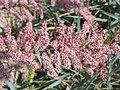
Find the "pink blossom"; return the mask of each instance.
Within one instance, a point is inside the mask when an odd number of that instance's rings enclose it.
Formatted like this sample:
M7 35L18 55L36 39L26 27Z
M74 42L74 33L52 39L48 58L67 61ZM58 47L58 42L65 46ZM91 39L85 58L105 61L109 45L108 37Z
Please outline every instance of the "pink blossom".
M64 67L68 69L72 68L71 67L71 61L69 57L68 58L68 54L67 56L65 52L61 52L61 57L63 58L61 58L63 61Z
M41 30L40 35L36 44L36 47L40 49L42 52L50 43L49 35L47 31L48 31L47 27L47 23L45 21L42 25L42 29Z
M24 62L25 60L28 64L29 65L35 70L39 69L40 67L41 66L37 63L35 55L32 51L32 53L28 53L24 52L23 57L26 56L26 58L24 58Z
M5 42L7 45L8 49L12 51L16 51L18 47L18 45L16 41L14 36L11 35L12 29L10 26L8 26L5 31L6 33L6 37Z
M105 77L103 73L107 67L106 62L110 60L111 60L111 56L107 55L108 52L112 52L112 54L120 54L120 47L117 43L119 42L119 33L116 33L115 42L110 45L104 45L105 36L106 36L105 30L101 28L99 24L94 24L95 17L89 9L85 4L84 1L86 0L62 0L58 1L54 0L51 0L51 5L53 6L57 6L57 4L60 4L60 7L66 9L66 10L71 8L75 10L76 14L82 15L84 20L85 20L82 26L82 30L78 30L77 34L75 31L76 25L74 24L67 26L63 20L60 20L59 24L58 24L55 32L59 34L52 41L49 37L49 33L48 25L47 21L44 21L40 27L40 32L36 35L35 31L34 33L32 22L35 18L29 10L29 7L40 9L39 10L41 19L43 19L44 9L44 0L40 0L38 3L36 0L23 0L21 4L21 12L23 13L18 14L17 11L10 7L9 2L8 0L5 0L4 7L5 5L6 9L10 9L10 14L11 12L13 18L17 19L16 17L20 18L21 20L25 19L29 20L28 21L25 26L20 29L18 36L15 37L12 32L12 28L7 21L7 26L5 29L5 37L1 36L0 37L0 56L2 60L4 56L8 59L8 60L11 66L13 66L18 69L22 72L25 73L26 68L25 67L27 66L32 67L35 71L39 68L43 70L47 70L52 77L57 77L59 73L61 73L62 68L65 67L66 69L70 69L81 70L87 67L89 75L93 75L95 70L99 70L100 72L99 74L102 79L106 78ZM34 50L36 47L39 51L42 64L43 65L39 65L37 62L37 58L35 55ZM10 57L6 57L3 53L7 53ZM53 49L53 53L51 52L51 48ZM2 62L0 62L2 68ZM33 11L35 12L37 10L36 9ZM50 49L48 48L51 47Z
M19 48L21 48L26 49L24 50L28 52L33 48L35 41L35 34L32 27L32 23L30 22L28 22L24 28L23 26L23 28L20 32L17 38L17 43L19 44Z
M55 53L53 54L51 54L51 58L53 61L55 65L55 71L58 73L60 73L62 68L62 63L61 59L60 54L59 52L55 50Z
M109 48L112 52L114 54L120 54L120 46L116 43L114 43L110 45Z
M50 59L45 52L44 54L43 52L42 57L42 61L44 69L48 69L49 72L52 77L54 77L58 76L58 75L53 66Z

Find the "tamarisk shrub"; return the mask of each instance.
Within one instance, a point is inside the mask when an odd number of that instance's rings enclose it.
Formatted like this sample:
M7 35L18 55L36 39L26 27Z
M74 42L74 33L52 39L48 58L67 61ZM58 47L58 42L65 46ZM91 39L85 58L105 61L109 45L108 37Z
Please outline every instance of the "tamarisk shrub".
M83 24L82 29L76 32L75 31L76 26L74 23L69 26L66 26L64 20L60 20L60 21L56 29L56 33L58 33L58 34L54 40L49 39L49 32L48 34L49 29L47 24L49 24L46 19L44 21L40 27L41 28L39 33L37 35L34 31L32 22L35 18L35 13L31 13L29 9L27 8L31 7L35 9L32 11L36 11L38 7L39 8L40 14L41 19L43 19L44 8L43 4L44 0L22 0L17 4L13 2L8 0L0 0L0 6L3 2L3 7L6 11L10 12L10 14L14 19L18 19L22 20L26 19L26 25L20 28L20 30L18 35L16 38L13 34L13 29L12 25L9 24L9 21L4 31L6 35L0 35L0 77L4 79L9 79L10 75L8 74L10 74L6 69L3 64L4 58L6 58L11 66L20 71L26 76L28 76L28 72L27 71L28 67L32 67L34 71L38 69L43 70L47 70L50 76L53 77L58 77L61 72L62 68L78 70L82 70L86 67L88 69L88 73L92 76L96 70L100 72L99 75L104 81L106 77L104 73L105 69L108 67L106 62L111 60L111 56L107 54L109 53L107 52L114 54L120 54L120 47L116 41L109 45L104 44L104 42L106 38L107 33L105 31L98 23L94 23L95 17L90 11L86 5L84 4L85 0L70 0L71 4L73 7L76 14L79 14L83 16L85 20ZM38 63L38 59L35 54L35 50L36 48L40 52L41 64ZM22 7L21 9L21 13L12 8L16 6L16 5ZM51 0L51 6L55 6L57 2L56 0ZM119 33L117 33L115 38L118 42L120 40ZM61 0L61 4L69 0ZM71 7L68 3L67 8ZM52 49L53 51L50 50Z

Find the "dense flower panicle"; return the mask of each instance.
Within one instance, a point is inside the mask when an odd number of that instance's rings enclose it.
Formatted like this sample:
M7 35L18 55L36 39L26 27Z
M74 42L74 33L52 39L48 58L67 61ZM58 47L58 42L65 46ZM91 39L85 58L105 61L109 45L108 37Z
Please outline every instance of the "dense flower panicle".
M39 1L33 0L19 0L21 1L17 0L0 0L0 4L2 7L3 9L4 7L3 11L7 12L4 10L8 10L10 15L14 18L16 19L20 19L22 21L26 19L27 20L32 21L34 17L35 20L36 10L39 9L41 14L41 19L43 19L43 8L44 10L43 4L44 0L39 0L41 1L37 0ZM32 15L30 11L31 9L29 8L37 8L35 9L34 10L34 15ZM18 8L19 7L23 7L21 8L20 8L20 12L19 9L17 9L16 11L16 6ZM18 14L19 13L21 14Z
M48 31L47 27L47 23L45 21L42 25L42 28L40 34L39 32L39 37L37 42L36 43L36 47L40 49L40 51L44 51L42 50L46 49L50 42Z
M9 57L8 59L10 64L13 66L17 66L17 68L19 68L23 65L18 63L25 62L23 63L27 62L23 60L25 59L22 58L24 58L22 52L18 50L16 52L10 51L8 51Z
M32 48L32 44L28 41L26 41L24 47L23 47L26 53L27 52L31 52Z
M65 46L64 51L61 51L61 58L63 61L63 65L64 63L65 68L70 69L71 67L71 61L69 57L69 53L68 55L69 51L65 49L67 48Z
M60 22L58 26L60 27L55 31L59 34L55 40L52 41L51 42L49 37L47 24L45 21L42 25L41 32L40 32L38 37L36 39L36 36L33 30L32 23L29 21L24 28L20 31L18 36L16 40L15 37L11 35L12 33L12 29L11 27L7 27L5 33L6 31L6 40L1 36L0 40L0 44L8 48L8 50L7 52L9 55L8 59L12 66L14 66L17 68L23 69L23 73L25 73L24 71L25 67L28 68L24 65L28 65L31 67L35 70L41 67L36 61L36 57L34 53L34 48L38 48L41 53L42 65L42 66L44 70L47 69L51 76L54 77L58 76L58 75L61 71L62 67L66 68L67 69L72 69L70 68L81 70L84 68L88 68L88 72L91 76L94 72L94 70L99 69L100 66L104 66L105 63L110 60L110 58L107 54L107 52L111 52L114 54L120 54L120 46L116 43L111 44L110 46L106 45L104 45L104 39L105 41L104 34L105 34L104 30L101 29L103 28L98 28L99 24L93 25L89 28L85 28L84 24L83 27L83 29L77 33L75 33L74 28L77 27L73 24L69 27L66 26L63 21ZM54 53L51 54L50 57L45 52L48 48L50 46L54 49ZM87 25L87 21L84 22L86 23L83 23ZM104 67L103 71L103 73L105 69ZM3 42L5 41L6 43Z
M80 13L82 16L83 14L83 16L85 19L86 20L83 25L81 32L78 33L78 39L81 39L79 38L84 39L86 38L86 34L91 31L88 31L91 29L93 22L95 19L95 18L92 14L87 7L77 7L76 9L76 13ZM93 40L94 40L94 39L93 38Z
M73 42L73 38L75 33L74 34L76 25L74 24L73 24L69 27L68 28L66 37L66 41L67 45L68 45L72 46Z
M90 68L94 68L94 69L99 66L100 62L102 65L104 63L109 59L107 55L106 54L109 49L107 49L109 48L105 46L103 42L104 42L103 36L101 34L100 36L98 32L96 32L100 29L96 29L95 31L95 29L91 32L90 30L90 33L92 33L91 36L86 39L87 40L87 44L85 44L84 49L85 52L83 53L86 53L85 56L86 60L84 61L88 61L84 63L89 63L92 67ZM86 55L88 55L89 59L86 58L87 56ZM90 54L87 54L88 53Z
M17 42L19 44L20 47L19 48L23 48L26 49L27 52L29 52L33 48L35 41L36 37L35 37L35 32L33 31L32 24L31 22L28 22L25 27L20 31L19 35L18 35ZM29 46L27 47L27 46ZM28 48L26 49L26 48ZM27 50L28 49L28 50Z
M15 37L11 35L12 29L12 27L8 26L5 31L6 33L6 37L5 42L7 46L8 49L14 52L15 51L17 50L18 46L17 41L16 43Z
M14 36L7 36L6 42L7 44L7 48L8 46L9 50L16 51L18 47L18 45L16 41Z
M24 56L26 56L26 58L24 58L24 62L25 60L28 64L29 65L35 70L36 70L41 67L40 66L36 61L36 58L34 53L32 52L33 53L28 53L24 52L23 55Z
M97 68L99 68L98 71L99 69L99 74L100 78L105 82L103 83L106 83L108 78L108 74L107 76L104 72L105 69L108 69L108 65L107 64L103 64L105 65L102 65Z
M43 52L42 57L42 61L43 67L44 69L48 69L49 72L52 77L54 77L58 76L57 71L56 73L55 69L52 64L50 59L45 52L44 54Z
M6 55L10 55L9 56L8 58L4 53L2 53L0 57L1 57L1 59L7 58L8 59L11 66L13 66L18 69L21 70L23 69L23 71L21 72L26 73L28 72L24 72L25 66L27 70L27 67L28 65L34 69L38 69L39 66L37 62L36 63L36 58L34 53L34 49L33 47L35 43L35 34L32 28L32 23L30 22L28 22L25 27L21 30L17 38L17 41L16 39L13 35L12 37L12 27L8 26L5 30L5 36L6 34L5 40L1 35L0 38L0 43L2 46L0 52L4 52L8 54ZM5 49L6 48L8 49Z
M70 6L75 6L71 8L74 8L76 14L78 14L82 15L85 19L87 21L88 25L91 24L91 26L94 20L95 20L95 16L91 14L93 13L91 12L90 12L89 8L84 4L85 0L69 0L71 1L67 0L61 0L62 3L66 2L70 4L67 5L68 8L70 8ZM65 5L66 5L66 4L65 3ZM64 7L64 6L63 5L63 7Z
M64 25L64 21L60 21L59 23L60 27L58 30L60 38L65 36L66 30L67 28L65 24Z
M87 21L88 23L92 23L95 19L95 15L94 17L87 7L78 7L80 8L76 11L79 13L82 15L83 15L83 16Z
M79 38L84 39L86 38L86 34L89 33L90 27L91 29L91 24L90 24L85 21L83 25L83 27L81 31L82 32L79 32L78 36L79 34L78 38L79 37L78 39L81 39Z
M75 51L75 49L70 49L70 56L69 56L71 60L72 64L73 66L74 64L75 69L82 70L83 69L81 61L83 60L79 58L80 54L80 52L78 57L77 53L79 52Z
M58 73L60 73L62 68L62 64L60 56L60 53L59 52L55 50L55 53L51 54L50 58L52 59L55 65L55 71Z
M118 54L119 56L120 52L120 46L116 43L114 43L110 45L109 48L112 52L114 54Z
M53 47L56 49L54 50L59 50L60 52L61 57L62 61L66 68L70 69L73 64L74 66L74 68L80 69L81 71L82 67L86 67L86 65L90 65L93 71L95 69L99 66L100 63L103 64L108 60L108 56L106 54L108 49L106 49L107 47L103 45L104 40L102 36L97 32L98 30L99 29L95 26L93 26L97 28L96 29L92 27L91 28L87 33L86 33L84 31L87 29L83 29L83 30L79 32L83 32L83 36L85 34L85 37L83 38L79 38L77 35L77 40L76 42L76 38L74 38L74 34L75 36L74 32L73 34L74 28L72 28L73 30L71 34L70 32L71 30L64 25L62 24L64 23L60 23L60 27L61 27L63 28L59 28L58 33L59 31L60 36L59 34L58 40L54 41L52 42L54 42ZM81 47L80 48L78 42L81 42L81 39L85 41ZM66 37L70 37L72 40L72 42L68 40L65 39L69 39ZM98 53L99 53L100 51L100 54L95 54ZM104 30L100 31L100 32L104 32L102 31ZM88 34L89 32L89 35L86 35ZM67 40L67 44L66 42ZM76 43L77 41L78 43ZM71 44L68 44L69 43Z
M22 50L22 54L23 56L21 57L24 57L23 60L24 61L29 64L29 65L35 69L36 68L37 70L38 63L37 65L35 58L36 60L35 56L36 55L32 53L34 53L34 49L35 39L36 39L35 34L32 27L32 23L30 22L28 22L24 28L23 28L18 37L17 42L20 43L18 44L22 46L18 49L21 49Z

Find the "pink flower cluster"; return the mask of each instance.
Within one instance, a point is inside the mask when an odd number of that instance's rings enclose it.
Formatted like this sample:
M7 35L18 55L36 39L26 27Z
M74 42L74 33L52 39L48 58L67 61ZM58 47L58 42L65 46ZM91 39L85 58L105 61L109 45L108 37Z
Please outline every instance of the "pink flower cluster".
M94 71L96 70L100 71L100 75L103 79L103 75L102 77L104 71L107 67L106 62L111 60L111 56L107 54L110 52L113 54L120 54L120 46L115 42L109 45L105 45L104 42L106 38L106 32L97 23L93 24L95 18L90 11L85 5L84 7L84 0L70 0L72 3L72 5L76 5L75 10L76 13L81 15L83 16L85 20L81 30L77 32L75 32L76 25L74 24L70 25L69 27L64 24L64 21L60 20L58 27L55 32L59 34L53 39L55 40L51 40L48 33L49 29L46 21L45 20L42 24L40 31L38 34L35 33L32 24L32 22L35 18L26 7L33 6L33 7L37 7L38 5L41 15L42 18L43 16L43 4L41 4L41 2L43 3L43 0L40 0L40 2L38 2L34 0L22 0L20 4L22 6L22 10L24 11L21 15L17 13L18 14L17 16L21 18L22 19L26 18L29 20L28 21L24 27L23 26L19 32L19 34L16 38L13 34L12 36L13 29L11 25L7 25L5 29L5 36L0 35L0 58L2 61L5 57L9 61L10 65L18 69L23 73L27 73L25 68L31 67L35 70L39 69L46 70L48 71L50 76L54 77L58 76L61 72L62 68L78 70L83 70L81 69L87 68L90 75L93 75ZM0 0L0 2L6 2L2 5L8 10L15 16L16 14L14 10L12 13L12 10L8 0ZM40 64L36 62L38 62L38 58L37 58L35 53L35 49L38 49L40 53L39 55L42 63ZM118 33L115 38L118 42L120 39L120 34ZM54 7L56 0L51 0L52 7L53 5ZM0 68L4 70L3 65L1 61L0 64ZM1 69L0 71L1 75L0 76L4 76L4 71L3 74Z

